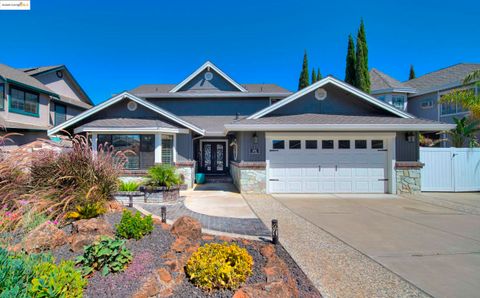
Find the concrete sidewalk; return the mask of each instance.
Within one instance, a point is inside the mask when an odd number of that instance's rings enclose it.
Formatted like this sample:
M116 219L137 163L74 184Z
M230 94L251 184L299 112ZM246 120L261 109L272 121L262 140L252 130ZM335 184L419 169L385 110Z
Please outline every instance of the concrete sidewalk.
M254 211L268 227L272 218L279 219L280 240L282 244L315 285L325 297L428 297L429 295L375 261L321 228L293 212L283 204L268 195L243 195ZM336 212L334 207L331 212Z

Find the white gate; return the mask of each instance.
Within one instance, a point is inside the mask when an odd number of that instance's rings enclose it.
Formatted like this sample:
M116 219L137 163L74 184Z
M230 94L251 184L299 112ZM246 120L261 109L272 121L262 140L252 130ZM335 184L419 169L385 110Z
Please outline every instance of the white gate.
M420 147L420 161L425 164L421 172L421 191L427 191L480 191L480 148L430 148Z

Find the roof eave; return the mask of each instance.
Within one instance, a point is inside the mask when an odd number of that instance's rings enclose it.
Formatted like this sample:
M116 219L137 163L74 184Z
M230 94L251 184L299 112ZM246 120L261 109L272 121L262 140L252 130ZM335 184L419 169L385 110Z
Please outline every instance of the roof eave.
M433 124L229 124L225 125L225 131L282 131L444 131L454 129L456 125L452 124L435 123Z

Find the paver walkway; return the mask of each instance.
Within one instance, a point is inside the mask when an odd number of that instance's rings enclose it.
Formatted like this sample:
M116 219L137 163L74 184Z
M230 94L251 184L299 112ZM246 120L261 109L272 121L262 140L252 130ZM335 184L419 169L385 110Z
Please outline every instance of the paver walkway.
M226 217L212 216L195 212L185 207L184 202L177 202L179 203L166 205L167 209L167 219L173 221L182 216L189 216L199 220L203 228L213 231L249 236L264 237L270 237L271 234L269 230L259 218L238 218ZM160 216L161 214L161 208L162 204L154 204L136 203L133 207L137 206L155 215Z
M243 195L254 211L265 223L269 223L273 217L279 220L279 229L280 241L298 264L324 296L329 297L429 297L429 295L360 252L319 227L294 213L281 203L268 195Z

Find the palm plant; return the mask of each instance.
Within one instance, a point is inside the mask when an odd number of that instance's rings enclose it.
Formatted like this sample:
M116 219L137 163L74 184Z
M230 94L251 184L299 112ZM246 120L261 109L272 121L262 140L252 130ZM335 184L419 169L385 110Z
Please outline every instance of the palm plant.
M457 104L461 105L464 109L470 111L472 117L476 119L480 119L480 92L476 93L474 88L465 88L461 89L454 90L442 96L439 102L442 103L453 104ZM476 82L475 84L476 88L480 90L480 70L475 70L466 76L463 81L463 85L466 86L470 85L472 83Z
M182 179L176 172L174 167L170 165L163 164L150 167L148 171L149 184L153 186L163 186L169 188L178 185L182 183Z
M446 134L450 136L453 147L462 147L468 142L468 147L478 147L478 142L476 136L477 133L480 132L480 126L479 128L480 121L464 117L460 119L454 117L453 119L456 125L456 128L445 132Z

